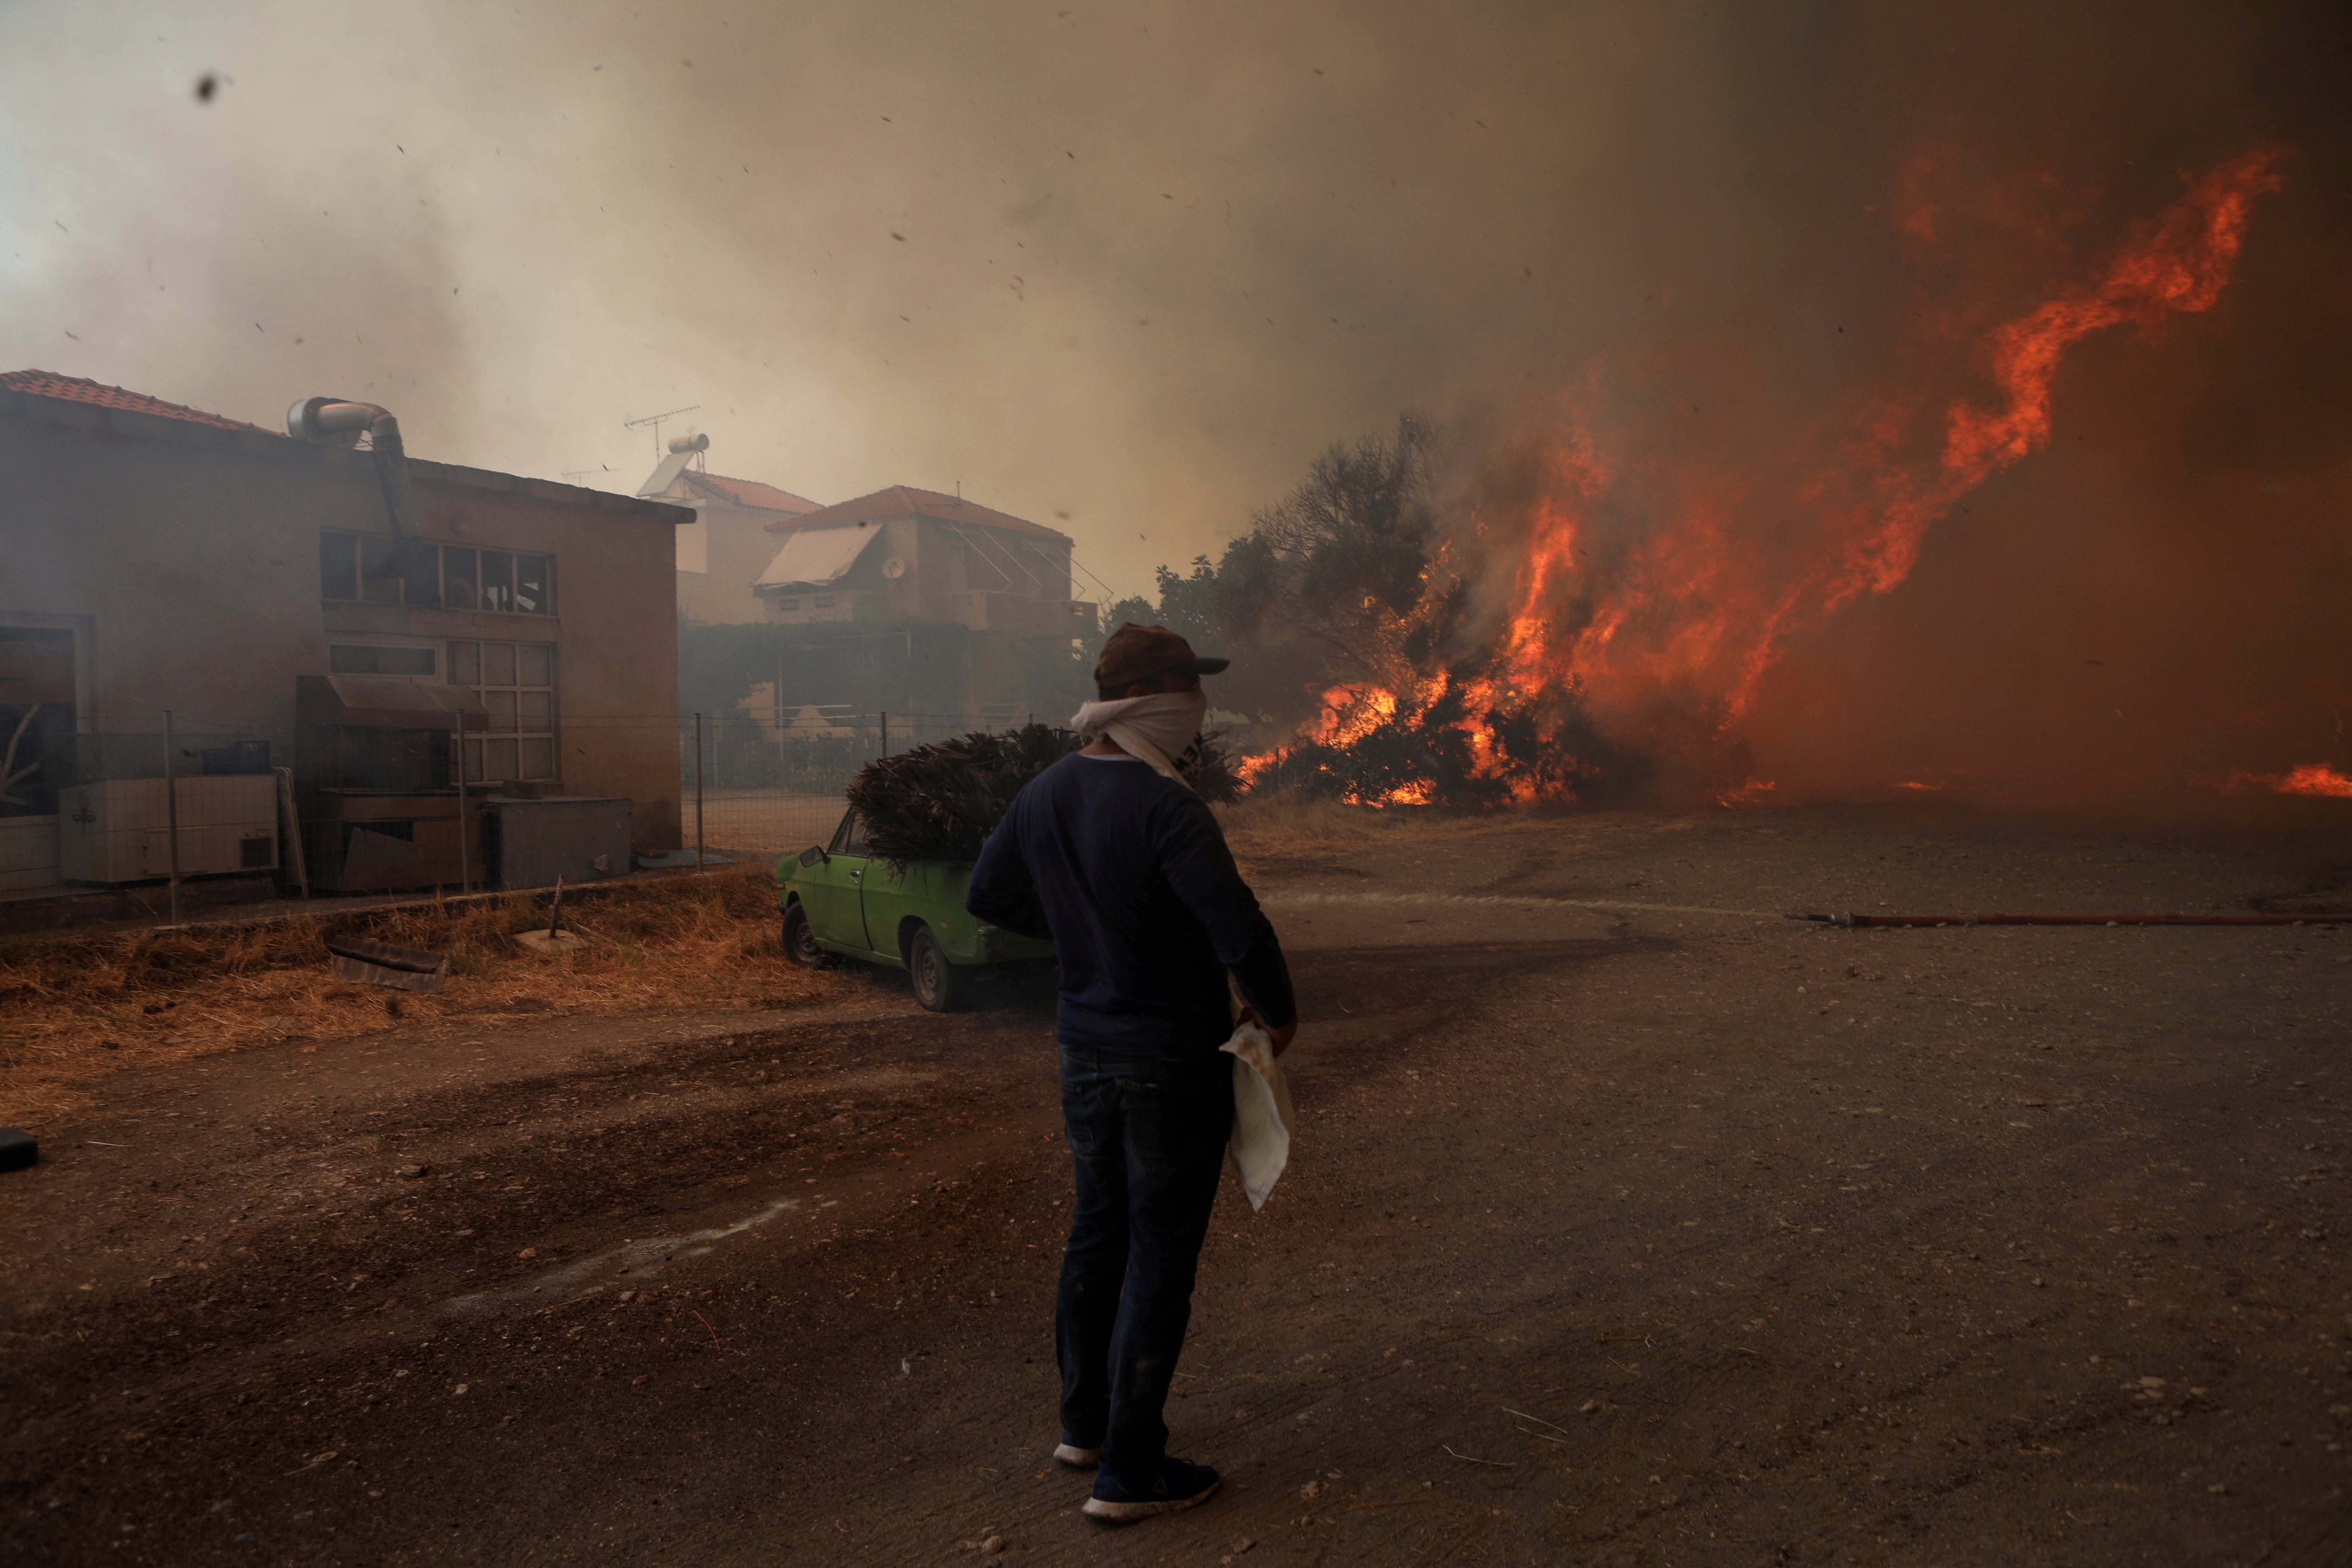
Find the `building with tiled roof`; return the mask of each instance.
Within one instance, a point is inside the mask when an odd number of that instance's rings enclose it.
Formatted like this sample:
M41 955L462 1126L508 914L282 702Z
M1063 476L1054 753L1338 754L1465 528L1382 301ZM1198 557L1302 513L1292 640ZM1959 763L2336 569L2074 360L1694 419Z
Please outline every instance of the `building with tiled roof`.
M1093 604L1072 598L1072 540L1057 531L957 496L898 484L826 507L772 486L707 472L708 435L679 437L637 493L694 509L698 521L678 531L677 601L688 645L740 653L740 634L706 634L700 629L763 622L778 628L772 678L752 680L750 695L711 695L792 728L867 721L887 710L909 736L950 732L1083 698L1083 657L1073 639L1090 642L1097 628Z
M180 757L206 805L180 825L177 874L248 886L355 892L490 884L520 871L482 856L485 784L627 801L630 845L650 854L678 847L680 775L674 737L643 720L677 703L677 618L659 571L688 510L568 485L303 438L83 378L21 369L0 378L0 897L171 876L170 837L135 813L162 808L164 715L174 714ZM273 769L290 771L290 835ZM606 853L599 872L627 868Z
M819 510L822 503L761 482L690 470L684 477L692 490L751 509L796 514Z
M1061 541L1066 551L1069 538L1057 531L987 507L963 498L898 484L850 500L768 523L771 531L918 516L962 527L977 526Z
M1024 712L1059 712L1086 695L1083 674L1097 626L1094 605L1072 596L1072 540L1059 531L962 498L901 485L768 523L775 551L756 585L767 616L791 637L781 669L781 710L802 712L909 708L910 736L918 740L976 725L1018 722Z
M0 373L0 389L60 401L180 420L226 429L276 435L255 425L95 381L37 369Z
M776 550L767 529L819 510L820 503L766 483L713 474L699 467L709 444L707 434L672 440L669 453L636 493L641 497L692 508L698 521L677 531L677 612L689 622L723 625L759 622L766 616L751 587Z
M1080 623L1092 631L1092 605L1072 597L1071 539L1059 531L961 498L907 486L892 487L767 525L783 545L759 577L757 590L772 620L791 624L920 620L958 623L972 630L1066 637Z

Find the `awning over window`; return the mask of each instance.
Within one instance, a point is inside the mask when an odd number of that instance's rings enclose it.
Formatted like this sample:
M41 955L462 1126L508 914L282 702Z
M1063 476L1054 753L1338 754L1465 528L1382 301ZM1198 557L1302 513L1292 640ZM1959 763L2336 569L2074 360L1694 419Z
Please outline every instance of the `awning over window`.
M867 524L844 527L794 531L759 581L759 586L787 585L829 586L847 574L866 549L882 535L883 530Z
M487 731L489 718L478 697L468 689L444 684L429 678L370 675L298 676L297 680L297 715L299 722L376 728L455 730L461 710L468 731Z

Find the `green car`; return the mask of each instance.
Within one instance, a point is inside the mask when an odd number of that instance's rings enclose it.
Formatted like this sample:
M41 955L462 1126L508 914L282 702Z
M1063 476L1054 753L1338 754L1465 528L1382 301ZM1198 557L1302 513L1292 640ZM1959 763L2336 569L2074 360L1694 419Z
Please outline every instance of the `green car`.
M775 865L785 953L803 967L825 967L837 954L907 970L919 1005L934 1012L956 1011L971 1005L977 973L995 965L1054 958L1051 941L1024 936L982 921L964 908L971 867L963 863L912 862L901 871L868 851L857 812L847 812L829 843L782 859Z

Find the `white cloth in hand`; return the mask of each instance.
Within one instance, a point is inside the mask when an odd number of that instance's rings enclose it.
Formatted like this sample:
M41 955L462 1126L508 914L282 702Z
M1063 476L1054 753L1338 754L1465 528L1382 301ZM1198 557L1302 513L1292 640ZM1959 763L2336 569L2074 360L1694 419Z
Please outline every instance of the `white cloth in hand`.
M1270 1037L1259 1024L1244 1022L1221 1049L1232 1055L1235 1114L1229 1151L1254 1212L1260 1211L1286 1164L1295 1122L1286 1080L1275 1057Z

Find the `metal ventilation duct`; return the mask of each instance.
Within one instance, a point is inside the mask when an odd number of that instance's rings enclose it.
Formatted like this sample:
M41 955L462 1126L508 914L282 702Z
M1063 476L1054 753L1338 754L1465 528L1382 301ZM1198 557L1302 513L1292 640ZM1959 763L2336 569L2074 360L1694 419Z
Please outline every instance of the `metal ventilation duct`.
M404 602L412 606L440 607L441 602L437 550L416 532L402 435L395 416L381 406L341 398L316 396L293 404L287 416L288 433L295 438L315 444L355 446L361 433L368 433L375 471L394 545L388 561L369 572L372 577L399 577L404 585Z

